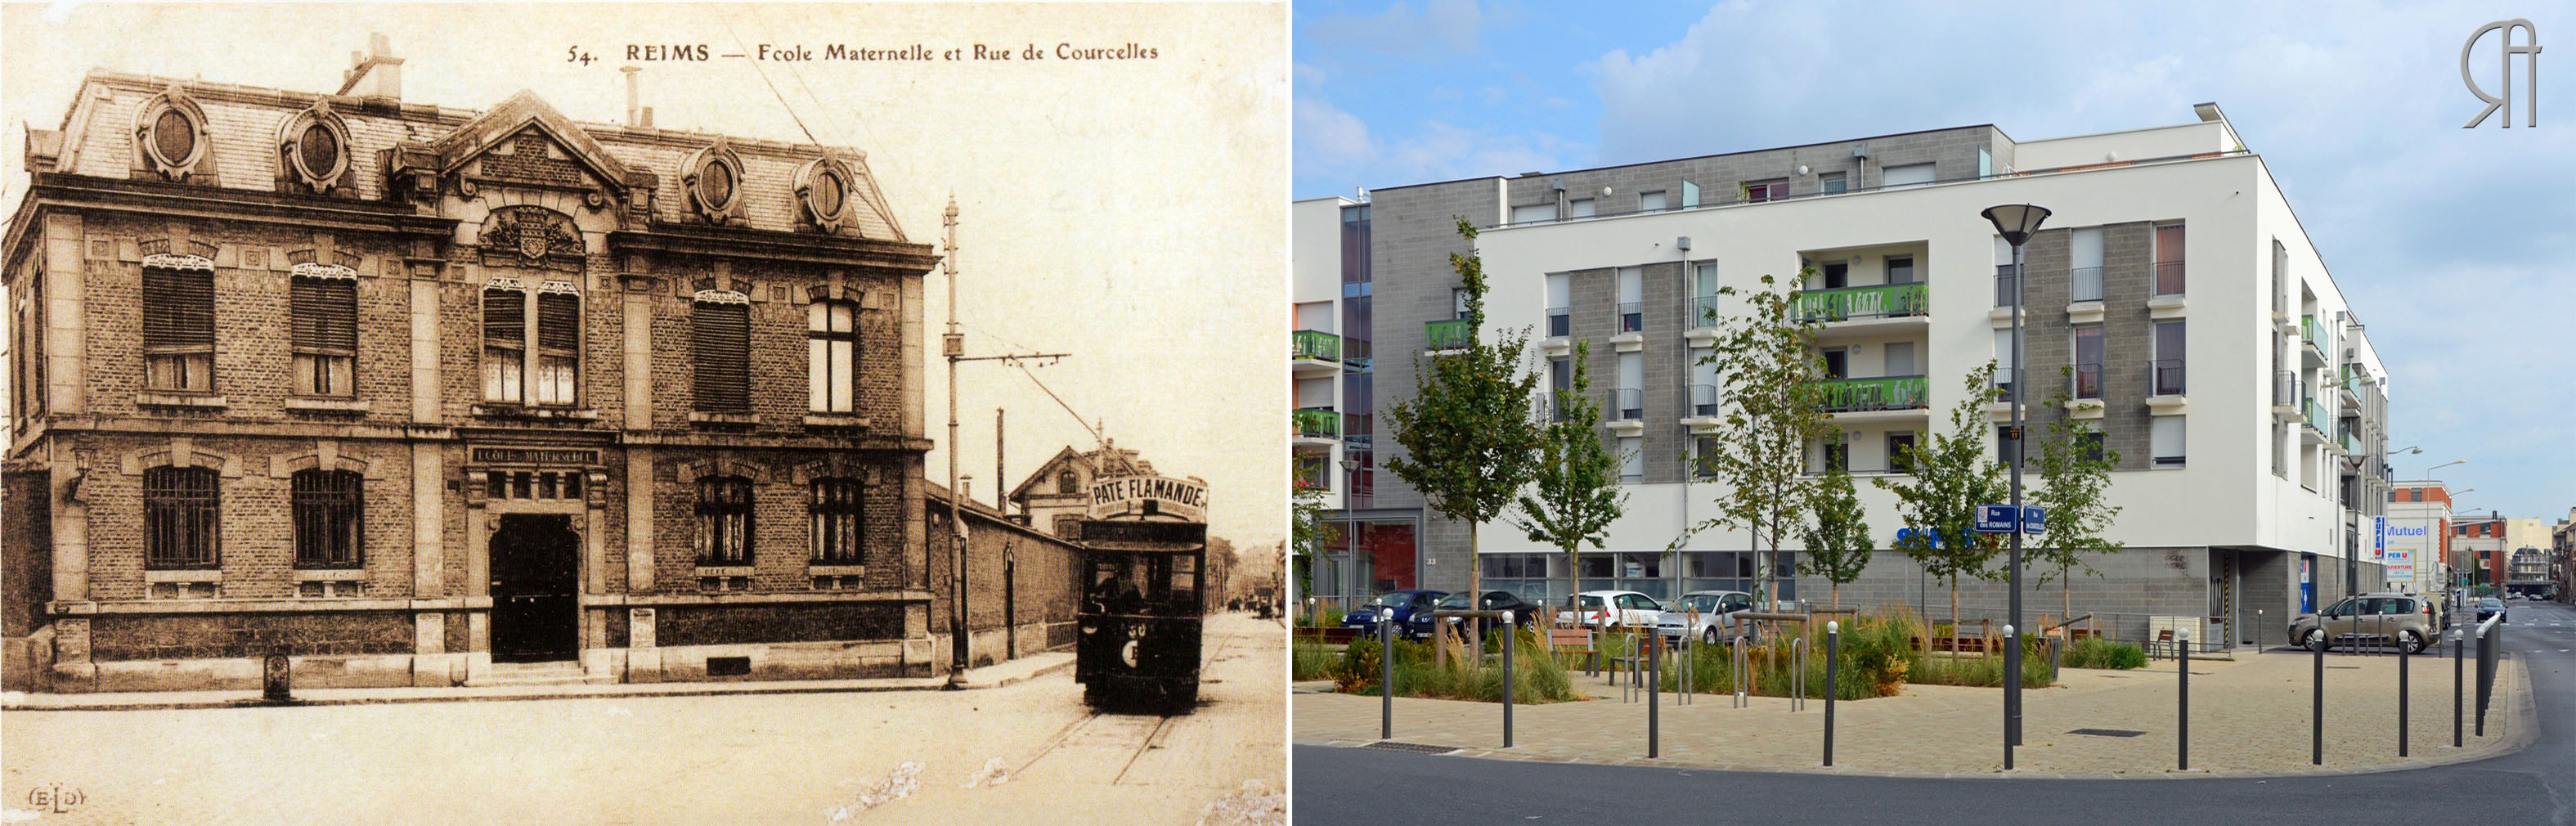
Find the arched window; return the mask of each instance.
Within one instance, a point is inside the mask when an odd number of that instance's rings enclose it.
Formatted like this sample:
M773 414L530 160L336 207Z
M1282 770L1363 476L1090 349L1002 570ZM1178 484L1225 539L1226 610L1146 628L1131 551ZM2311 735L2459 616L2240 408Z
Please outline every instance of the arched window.
M362 476L354 471L308 469L294 473L290 480L296 568L355 568L363 565L362 513Z
M836 413L855 413L855 393L859 372L858 356L859 336L856 325L859 309L855 303L840 301L815 301L809 304L809 383L810 409L815 412Z
M1079 493L1079 482L1077 474L1071 470L1066 470L1059 473L1057 480L1057 494L1074 494Z
M850 478L815 479L811 484L809 508L815 563L837 565L865 564L864 486L861 480Z
M752 564L752 485L749 479L737 476L701 478L698 482L697 512L698 522L697 542L698 564L705 566L742 566Z
M147 568L158 569L215 568L219 563L220 496L218 472L214 468L165 466L144 469L143 492Z

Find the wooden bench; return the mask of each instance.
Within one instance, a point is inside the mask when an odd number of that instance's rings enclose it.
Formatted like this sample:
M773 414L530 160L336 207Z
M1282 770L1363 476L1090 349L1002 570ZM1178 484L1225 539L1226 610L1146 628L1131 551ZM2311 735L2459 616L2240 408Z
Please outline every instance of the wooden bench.
M1599 653L1595 647L1591 630L1579 627L1551 627L1546 629L1545 642L1564 667L1571 668L1573 655L1585 656L1585 674L1597 672L1599 665Z

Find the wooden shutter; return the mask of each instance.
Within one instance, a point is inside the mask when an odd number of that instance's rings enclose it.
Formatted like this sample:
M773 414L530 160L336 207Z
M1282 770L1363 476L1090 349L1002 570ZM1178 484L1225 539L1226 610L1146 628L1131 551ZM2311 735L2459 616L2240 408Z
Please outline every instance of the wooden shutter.
M293 346L300 351L321 350L353 353L356 348L356 308L355 283L351 281L296 278L293 282Z
M147 268L143 271L144 305L144 342L147 347L210 347L214 344L213 317L213 276L211 272Z
M579 298L573 295L558 293L543 293L538 296L538 337L541 348L569 351L577 349L579 341Z
M524 341L525 294L520 291L495 289L484 292L483 336L487 342L504 343L516 346Z
M728 303L697 303L694 314L694 366L696 407L705 410L741 411L748 409L748 305Z

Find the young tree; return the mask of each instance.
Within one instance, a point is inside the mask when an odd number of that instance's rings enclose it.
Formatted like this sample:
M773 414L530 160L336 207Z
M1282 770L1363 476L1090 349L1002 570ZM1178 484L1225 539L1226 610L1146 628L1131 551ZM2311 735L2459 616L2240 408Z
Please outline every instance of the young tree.
M1292 496L1292 532L1289 542L1298 560L1304 563L1303 570L1311 577L1325 547L1340 542L1341 525L1325 518L1325 492L1323 487L1298 480L1294 485Z
M1809 446L1830 433L1821 356L1813 345L1817 323L1800 319L1792 292L1783 292L1773 276L1764 275L1758 292L1744 294L1744 313L1720 321L1712 352L1702 360L1716 366L1724 402L1716 441L1724 447L1702 461L1727 488L1718 501L1717 516L1691 527L1667 549L1678 549L1693 533L1716 526L1746 532L1757 555L1756 604L1767 606L1776 594L1772 581L1779 544L1800 514L1808 510L1813 481L1804 474ZM1811 267L1800 274L1800 282L1813 271ZM1738 295L1730 287L1719 294Z
M1839 610L1839 587L1856 579L1866 567L1874 551L1874 541L1848 472L1841 467L1831 467L1817 483L1808 520L1799 527L1806 554L1798 569L1804 574L1825 577L1831 584L1831 607Z
M1481 594L1481 569L1476 552L1480 525L1497 518L1534 476L1540 433L1530 409L1541 376L1524 359L1528 331L1503 332L1490 343L1474 331L1482 329L1487 285L1478 254L1452 254L1449 261L1466 288L1470 336L1464 345L1418 358L1415 397L1386 408L1394 438L1405 454L1387 461L1384 466L1423 495L1426 507L1449 518L1466 522L1469 532L1468 591ZM1478 232L1469 222L1459 218L1456 231L1471 245Z
M2046 525L2030 560L2055 569L2054 578L2062 585L2063 621L2071 618L2071 577L2074 568L2099 576L2080 555L2117 553L2124 545L2105 536L2121 508L2108 503L2105 497L2110 471L2120 460L2120 455L2099 442L2100 431L2091 424L2062 413L2048 427L2037 457L2024 460L2041 475L2041 485L2026 493L2025 500L2046 510ZM2051 397L2051 408L2068 411L2069 395L2063 382ZM2042 573L2039 584L2049 582L2050 574ZM2061 372L2072 380L2072 367Z
M1999 396L1991 381L1997 366L1991 361L1965 377L1963 397L1950 413L1951 430L1934 434L1910 453L1912 472L1901 481L1891 477L1874 478L1873 484L1896 495L1899 514L1911 530L1896 541L1895 548L1909 555L1949 588L1953 635L1958 627L1958 582L1961 577L1986 578L1992 575L1988 567L2000 544L1974 530L1977 505L2004 501L2010 491L2002 478L2003 467L1985 447L1987 416L1983 408Z
M1589 395L1588 342L1577 340L1573 354L1571 385L1551 392L1554 417L1544 425L1532 491L1519 497L1516 525L1526 531L1530 540L1553 546L1565 553L1569 568L1568 606L1579 588L1580 550L1586 543L1597 549L1603 548L1602 534L1621 514L1628 494L1617 484L1618 457L1611 456L1598 433L1599 405Z

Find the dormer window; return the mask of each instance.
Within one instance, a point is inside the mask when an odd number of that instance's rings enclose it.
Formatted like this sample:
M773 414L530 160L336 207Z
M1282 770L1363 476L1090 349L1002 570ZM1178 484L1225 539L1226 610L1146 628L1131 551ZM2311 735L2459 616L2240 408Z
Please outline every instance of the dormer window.
M349 167L348 154L349 134L344 120L324 101L287 119L280 127L278 142L281 179L316 192L327 192L340 184Z
M802 213L807 221L828 234L852 224L849 200L855 176L847 166L836 159L826 157L809 162L797 171L795 186Z
M206 134L207 119L201 107L177 85L146 100L138 111L135 133L139 167L146 172L158 174L171 180L183 180L198 172L210 155Z
M743 205L742 187L744 166L726 140L720 139L716 143L691 155L685 163L681 182L695 211L711 223L739 222Z

